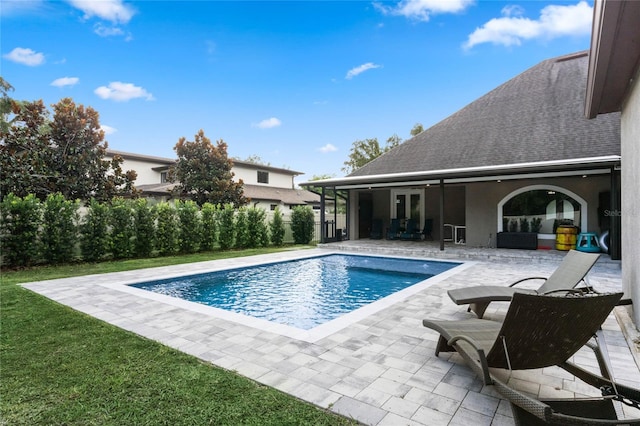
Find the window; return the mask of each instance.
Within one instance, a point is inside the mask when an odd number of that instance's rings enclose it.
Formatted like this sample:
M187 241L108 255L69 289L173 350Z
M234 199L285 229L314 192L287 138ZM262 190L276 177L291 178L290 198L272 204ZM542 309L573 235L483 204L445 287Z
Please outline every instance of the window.
M575 194L561 188L536 186L521 189L509 195L499 205L499 213L500 219L499 230L515 232L519 231L535 232L541 234L554 234L558 224L569 223L584 228L586 224L586 202Z
M273 211L277 208L278 205L276 204L271 204L270 206L270 210Z
M160 183L166 183L167 181L167 172L161 172L160 175Z
M257 171L257 182L260 183L268 184L269 182L269 173L265 171Z

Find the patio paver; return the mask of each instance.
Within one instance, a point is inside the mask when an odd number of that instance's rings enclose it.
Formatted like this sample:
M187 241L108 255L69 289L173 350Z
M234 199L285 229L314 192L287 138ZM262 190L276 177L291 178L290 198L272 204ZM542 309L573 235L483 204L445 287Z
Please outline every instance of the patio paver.
M485 386L464 364L457 354L433 355L438 335L420 324L425 317L455 319L469 318L466 307L453 304L445 293L447 289L475 285L508 283L522 277L551 273L560 261L563 253L543 253L457 247L438 253L434 246L419 242L402 243L355 241L329 245L317 249L100 275L24 284L28 289L122 328L160 342L329 410L355 419L366 425L430 425L485 424L503 425L514 424L508 404L489 386ZM113 283L127 283L195 273L213 268L230 267L325 253L334 250L416 257L445 257L462 261L474 260L467 268L436 282L417 293L323 336L301 338L281 333L282 329L252 322L240 323L233 318L180 304L169 304L163 299L124 290ZM513 372L508 378L511 384L537 396L594 394L592 390L557 368L546 368L529 372ZM623 382L640 388L640 373L632 352L613 313L603 326L616 377ZM620 290L620 263L609 261L598 263L589 276L590 283L601 291ZM505 311L507 303L493 303L485 314L486 318L499 318ZM586 366L594 366L594 356L582 349L575 357L576 362Z

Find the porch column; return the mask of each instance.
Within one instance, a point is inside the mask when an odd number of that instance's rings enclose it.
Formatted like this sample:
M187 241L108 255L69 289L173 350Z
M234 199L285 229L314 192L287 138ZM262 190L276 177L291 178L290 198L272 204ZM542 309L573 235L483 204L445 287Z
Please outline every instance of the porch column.
M439 208L440 220L440 251L444 251L445 247L444 242L444 189L444 180L440 178L440 204Z
M325 191L324 185L321 190L320 209L320 242L325 243L327 238L325 226L325 208L326 204Z
M614 165L611 169L611 186L610 207L611 211L610 220L609 248L609 253L612 260L621 260L621 223L620 180L620 172Z

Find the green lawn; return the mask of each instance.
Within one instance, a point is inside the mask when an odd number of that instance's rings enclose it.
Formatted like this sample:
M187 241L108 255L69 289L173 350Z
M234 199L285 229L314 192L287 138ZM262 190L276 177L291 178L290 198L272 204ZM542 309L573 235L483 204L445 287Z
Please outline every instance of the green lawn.
M21 271L2 271L0 282L0 424L17 425L253 425L344 425L356 423L319 409L276 390L218 368L175 350L125 331L49 300L22 288L17 284L33 281L89 274L111 272L271 252L275 249L202 253L197 255L26 269Z

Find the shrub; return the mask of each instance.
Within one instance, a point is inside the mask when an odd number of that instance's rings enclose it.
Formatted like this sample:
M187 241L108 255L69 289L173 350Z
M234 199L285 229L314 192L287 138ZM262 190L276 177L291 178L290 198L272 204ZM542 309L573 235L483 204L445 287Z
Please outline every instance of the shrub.
M104 259L109 253L109 243L108 220L109 210L106 205L92 199L89 204L83 221L81 227L81 248L84 260L91 261L98 261Z
M134 231L135 236L134 245L134 252L136 257L149 257L153 253L155 242L155 237L156 229L155 224L157 213L151 206L146 198L141 198L133 201Z
M291 217L291 225L294 241L297 244L307 244L312 241L314 232L314 214L312 210L309 206L296 206L293 210Z
M193 253L197 252L200 246L201 230L201 224L198 205L193 200L177 201L176 204L180 226L179 227L179 245L181 253Z
M217 210L218 225L219 233L219 242L221 249L226 250L234 246L235 233L234 220L234 216L235 212L232 204L225 204L223 208Z
M2 250L3 261L10 266L27 266L37 259L38 253L38 231L40 227L42 218L42 207L40 201L32 194L28 195L23 198L18 197L13 194L9 194L3 198L1 206L1 214L2 220L0 228L0 239Z
M512 219L509 223L509 232L517 232L518 228L518 222L516 219Z
M111 202L109 221L111 228L111 245L113 257L117 259L129 258L133 256L134 250L134 217L132 207L130 202L120 197L116 197Z
M247 210L247 226L248 230L247 241L247 247L251 248L266 247L269 242L267 223L265 223L266 215L265 209L253 207Z
M168 255L175 254L178 249L178 222L175 208L168 203L164 202L155 206L155 210L157 215L156 242L156 247L159 253L163 255Z
M247 214L247 209L244 207L240 207L236 213L235 218L235 247L241 249L249 247L249 234Z
M530 228L530 226L529 221L525 218L521 218L520 221L520 232L529 232Z
M201 243L201 250L213 250L217 241L217 232L216 209L216 205L209 203L204 203L201 209L201 220L202 224Z
M283 220L283 216L278 206L273 212L273 216L271 222L269 223L271 243L278 247L282 246L284 243L285 229Z
M540 232L542 219L540 217L536 217L531 219L531 232L538 233Z
M77 224L78 220L78 215L79 201L74 201L66 200L62 194L58 193L48 195L44 203L43 220L41 238L42 256L46 262L56 264L73 260L77 240L78 228Z

